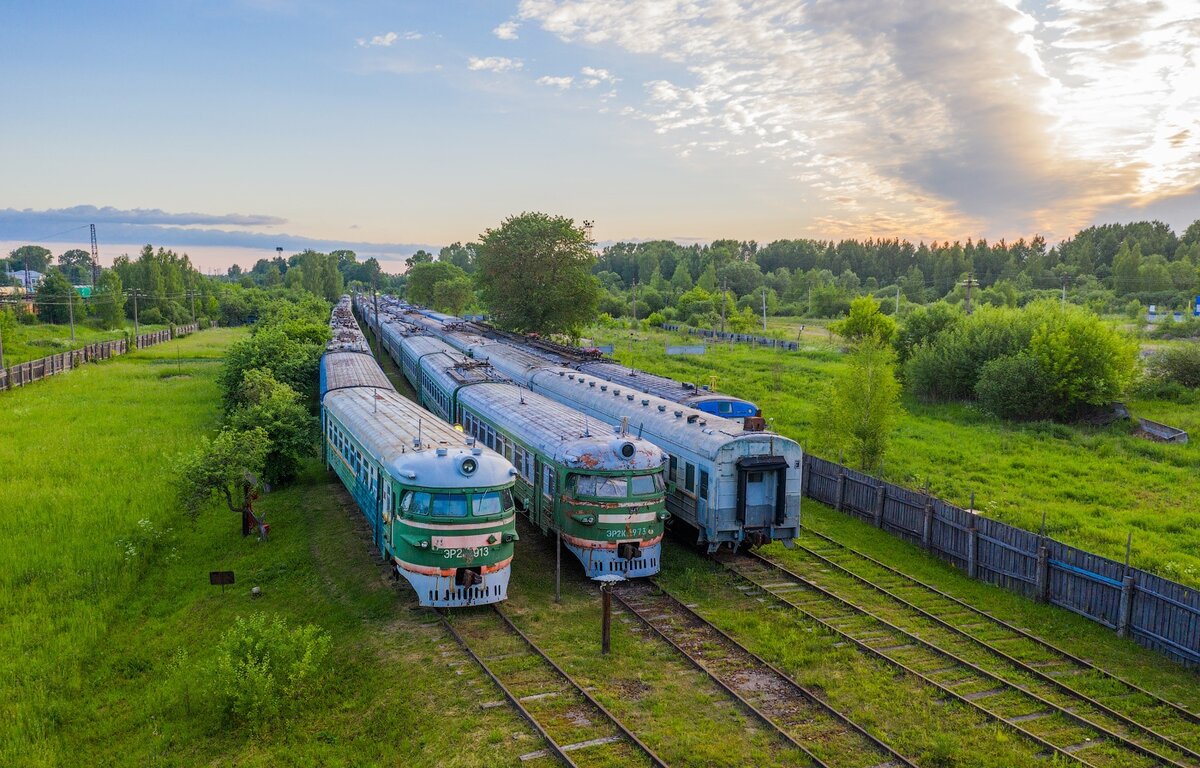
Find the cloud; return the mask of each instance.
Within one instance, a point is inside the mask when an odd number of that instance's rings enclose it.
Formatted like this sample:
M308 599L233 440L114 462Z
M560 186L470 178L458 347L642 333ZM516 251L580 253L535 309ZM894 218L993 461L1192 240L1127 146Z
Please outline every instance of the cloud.
M94 224L109 223L114 224L192 226L223 226L252 227L275 226L285 224L287 220L279 217L261 214L209 214L189 212L173 213L157 209L122 209L89 205L79 205L74 207L41 210L5 208L0 210L0 229L7 230L27 226L66 226L72 224Z
M519 70L523 68L524 64L520 59L516 59L504 57L487 57L483 58L475 57L470 57L468 61L468 69L475 71L484 71L501 72Z
M1006 1L963 3L952 0L917 0L902 5L863 0L726 0L722 2L609 0L521 0L519 16L568 42L592 48L619 48L660 62L659 72L615 111L643 121L668 140L681 157L697 158L702 153L746 158L772 165L797 184L797 197L819 197L830 234L895 234L1030 230L1065 233L1113 202L1178 193L1200 175L1200 7L1190 0L1161 0L1132 7L1081 0L1051 0L1045 7ZM610 72L589 66L579 82L586 87L610 81Z
M611 73L606 69L584 66L581 70L581 75L585 78L583 84L587 87L591 88L606 83L614 84L620 81Z
M518 22L512 21L507 21L493 29L493 34L498 38L502 40L514 40L518 39L517 30L519 26Z
M105 243L149 243L170 248L195 246L262 249L265 255L272 255L276 246L295 252L308 248L325 251L346 247L359 253L381 257L407 255L422 247L435 253L439 246L413 243L389 243L319 239L278 232L254 231L254 227L273 226L286 223L284 219L270 216L237 214L214 215L191 213L170 213L155 209L122 210L110 207L77 206L72 208L40 210L0 209L0 232L7 241L35 243L56 243L85 244L89 237L88 224L95 223L102 251ZM222 229L222 225L242 229Z
M364 38L360 38L356 39L356 45L360 47L391 47L397 40L413 41L422 39L425 36L421 33L413 31L408 31L403 33L389 32L383 35L377 35L368 39Z
M535 81L540 85L554 87L561 89L567 89L572 85L574 78L570 76L552 77L554 76L544 76L539 78Z

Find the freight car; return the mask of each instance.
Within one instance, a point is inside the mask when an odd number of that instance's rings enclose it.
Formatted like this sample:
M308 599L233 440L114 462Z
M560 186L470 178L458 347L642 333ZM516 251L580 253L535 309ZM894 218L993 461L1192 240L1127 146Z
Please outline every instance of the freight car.
M668 455L666 510L698 530L698 539L712 553L722 546L756 545L777 539L790 547L799 530L802 452L796 441L761 429L761 419L749 419L741 424L565 367L513 346L485 338L397 307L393 310L476 360L485 361L520 385L610 424L628 423L632 431L660 447Z
M543 533L559 533L568 549L579 560L590 578L616 573L631 578L653 575L659 571L663 527L668 515L665 508L664 456L658 447L619 428L613 429L555 401L517 386L494 371L489 365L467 358L442 341L403 323L384 321L381 332L382 343L413 386L425 406L444 419L462 425L466 432L511 460L517 469L516 492L518 506Z
M374 543L399 576L410 582L422 606L451 607L492 603L506 599L516 532L512 491L516 474L512 464L397 393L365 347L361 332L349 312L349 297L344 297L333 314L334 336L320 362L321 423L325 461L345 485L370 526Z

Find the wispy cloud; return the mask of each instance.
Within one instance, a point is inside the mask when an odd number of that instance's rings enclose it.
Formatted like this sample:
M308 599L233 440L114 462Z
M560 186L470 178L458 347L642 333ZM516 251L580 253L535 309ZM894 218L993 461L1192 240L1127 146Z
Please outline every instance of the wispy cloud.
M564 89L570 88L574 80L572 76L544 76L539 78L535 81L540 85Z
M493 29L493 33L498 39L511 41L518 39L517 30L519 26L518 22L512 21L507 21Z
M468 69L475 71L483 71L502 72L519 70L523 68L524 63L519 59L504 57L470 57L468 60Z
M270 227L287 223L287 219L263 214L242 214L238 213L212 214L189 212L169 212L158 209L122 209L106 206L80 205L64 208L38 210L6 208L0 210L0 228L7 229L31 224L38 225L48 224L53 225L115 223L146 225L202 226Z
M684 72L646 81L641 98L626 102L622 113L638 118L672 140L681 157L706 152L756 158L795 180L799 193L819 195L829 213L819 222L829 232L892 234L977 232L1000 226L1065 233L1114 200L1176 193L1200 175L1200 7L1188 0L1162 0L1133 7L1082 0L1054 0L1026 11L1014 0L962 4L953 0L920 0L903 5L851 0L834 3L785 0L730 0L718 3L617 0L522 0L518 14L564 40L595 48L617 46L638 55L656 57ZM612 77L604 69L586 68L579 83L598 86Z
M413 31L402 32L404 33L388 32L382 35L378 35L368 38L360 38L356 39L356 45L360 47L390 47L399 40L412 41L423 39L424 35L422 33Z

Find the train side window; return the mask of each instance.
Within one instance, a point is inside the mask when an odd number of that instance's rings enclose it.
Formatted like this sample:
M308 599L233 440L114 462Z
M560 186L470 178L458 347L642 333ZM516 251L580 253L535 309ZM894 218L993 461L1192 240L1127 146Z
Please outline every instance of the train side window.
M699 497L707 501L708 500L709 484L709 474L707 470L701 467L699 475Z
M695 492L695 465L689 462L685 463L685 489L689 492Z
M747 478L748 482L753 483L758 483L763 481L763 473L760 471L756 471L754 472L749 472Z
M733 403L726 401L719 401L717 404L717 411L718 415L727 416L733 413Z
M673 455L669 455L669 471L668 478L670 482L677 482L677 458Z
M543 467L543 495L550 497L552 496L555 490L555 474L553 469L549 467Z

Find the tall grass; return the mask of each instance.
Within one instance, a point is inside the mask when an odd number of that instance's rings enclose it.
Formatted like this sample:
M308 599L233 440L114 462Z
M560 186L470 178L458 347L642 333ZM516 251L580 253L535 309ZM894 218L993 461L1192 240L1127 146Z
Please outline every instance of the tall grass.
M94 343L118 339L134 332L133 322L128 322L126 328L114 330L103 330L79 323L75 326L75 338L72 342L70 326L53 324L15 325L3 335L4 366L10 366L75 349ZM138 327L141 334L166 329L168 325L151 325L143 324Z
M908 399L885 460L885 475L891 480L914 488L927 483L933 493L966 508L974 492L976 508L991 517L1037 531L1045 513L1047 533L1063 542L1116 559L1123 559L1127 534L1133 533L1132 561L1135 566L1200 587L1200 515L1195 500L1200 497L1200 440L1185 446L1153 443L1132 435L1125 423L1101 429L1041 422L1021 425L1002 422L964 404L924 405ZM617 358L654 372L701 385L715 378L717 388L756 401L776 430L803 443L815 453L834 460L816 427L822 391L844 362L835 349L817 341L803 352L784 352L739 345L711 344L703 356L666 356L664 346L687 336L656 331L636 333L631 351L629 330L591 329L596 343L614 343ZM1164 401L1130 400L1132 413L1181 427L1200 437L1200 409Z
M0 715L0 764L56 763L58 731L85 692L81 661L102 646L110 612L125 598L150 563L171 556L174 506L169 486L172 460L216 424L219 411L215 379L223 349L242 332L218 329L160 345L0 395L0 564Z

